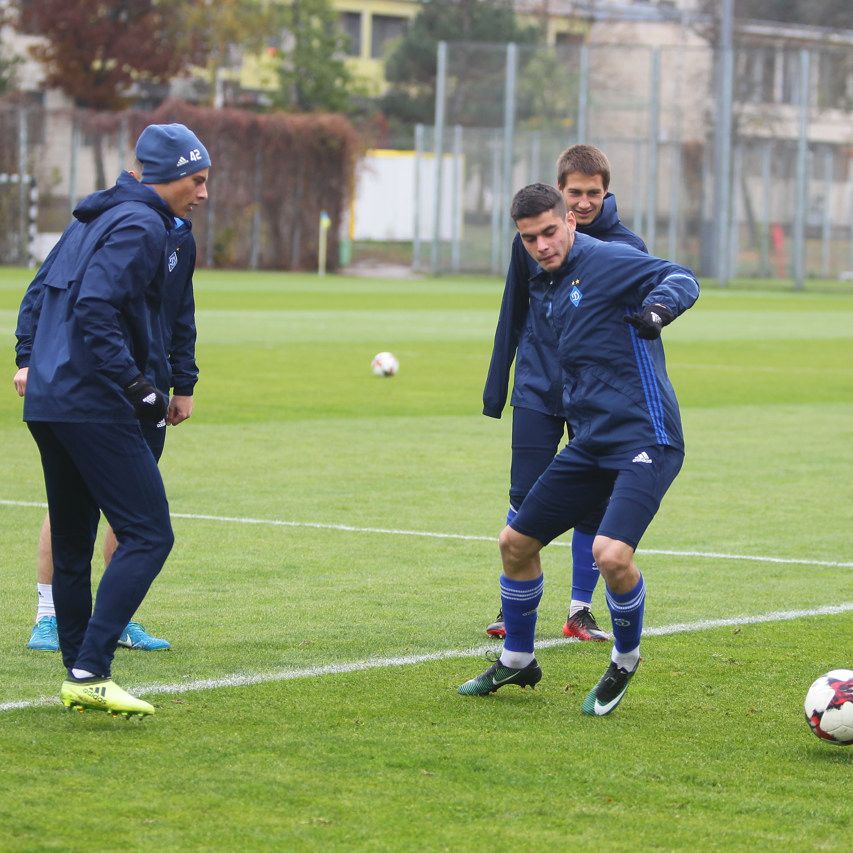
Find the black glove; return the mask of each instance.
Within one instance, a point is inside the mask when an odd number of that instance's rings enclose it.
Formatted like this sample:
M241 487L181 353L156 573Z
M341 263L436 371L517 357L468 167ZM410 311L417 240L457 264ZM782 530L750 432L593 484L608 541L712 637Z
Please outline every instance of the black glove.
M643 339L650 340L659 338L663 327L671 323L674 318L673 313L663 305L653 304L644 307L641 314L628 315L623 317L624 321L635 328L639 337Z
M143 374L139 374L136 378L124 387L124 391L134 408L137 418L143 423L155 425L166 417L168 409L168 398L148 381Z

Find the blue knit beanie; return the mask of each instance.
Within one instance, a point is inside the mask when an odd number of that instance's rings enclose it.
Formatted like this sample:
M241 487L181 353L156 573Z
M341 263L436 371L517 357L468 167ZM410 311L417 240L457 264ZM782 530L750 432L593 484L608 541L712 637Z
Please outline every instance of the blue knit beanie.
M183 124L151 124L144 129L136 144L136 158L143 165L142 182L148 184L159 184L171 182L209 167L211 162L208 152L197 136Z

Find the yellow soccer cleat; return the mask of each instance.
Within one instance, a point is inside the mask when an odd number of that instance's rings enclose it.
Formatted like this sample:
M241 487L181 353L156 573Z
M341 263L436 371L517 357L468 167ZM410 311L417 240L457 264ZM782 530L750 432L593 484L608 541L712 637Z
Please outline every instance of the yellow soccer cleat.
M74 708L79 711L90 710L104 711L114 716L123 716L127 718L136 715L140 717L154 714L155 710L152 705L131 695L109 679L96 679L81 681L66 679L61 686L60 699L65 708Z

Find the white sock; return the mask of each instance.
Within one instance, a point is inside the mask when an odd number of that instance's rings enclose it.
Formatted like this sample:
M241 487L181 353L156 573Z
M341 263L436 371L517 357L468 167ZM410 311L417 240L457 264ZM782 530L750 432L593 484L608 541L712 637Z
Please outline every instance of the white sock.
M499 660L502 665L508 667L516 669L521 669L527 666L534 658L534 654L525 652L511 651L504 649L501 654Z
M573 617L578 612L583 609L590 609L591 605L591 602L586 602L572 599L570 603L569 618Z
M51 584L47 584L37 583L37 597L38 601L37 605L36 622L40 619L46 616L55 616L55 611Z
M640 660L640 650L638 645L633 651L622 653L617 652L614 644L611 655L611 661L619 667L631 672L636 668Z
M95 677L94 673L81 669L76 668L72 668L71 673L74 677L79 679L90 678Z

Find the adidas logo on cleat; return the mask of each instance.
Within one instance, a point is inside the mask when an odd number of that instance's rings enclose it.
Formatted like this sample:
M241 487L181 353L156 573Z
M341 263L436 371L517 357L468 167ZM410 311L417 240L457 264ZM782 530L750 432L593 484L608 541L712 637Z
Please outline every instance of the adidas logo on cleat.
M652 460L647 453L644 451L636 455L632 460L632 462L637 463L652 464Z
M91 699L100 704L106 705L106 688L103 686L98 686L94 687L85 687L81 688L82 692L85 692Z

